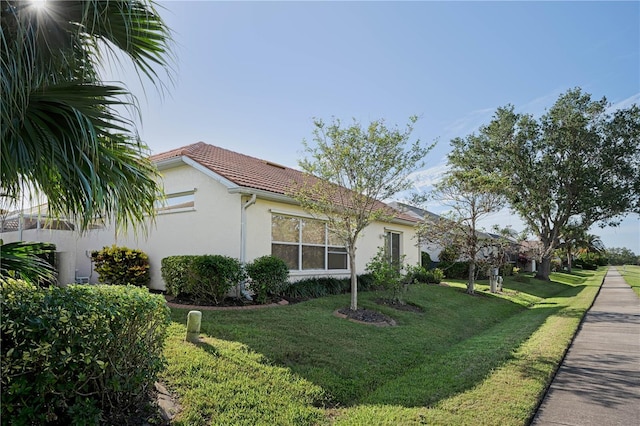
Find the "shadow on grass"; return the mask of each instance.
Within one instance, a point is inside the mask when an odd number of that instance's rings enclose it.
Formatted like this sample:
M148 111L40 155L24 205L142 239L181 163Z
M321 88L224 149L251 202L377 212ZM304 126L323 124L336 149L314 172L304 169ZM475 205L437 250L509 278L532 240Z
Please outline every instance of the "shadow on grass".
M348 405L367 404L382 404L401 405L405 407L413 407L432 406L440 401L474 388L490 376L497 369L514 358L514 352L552 315L558 315L562 307L545 307L532 310L526 310L469 339L425 357L420 364L406 371L395 379L383 384L360 400Z

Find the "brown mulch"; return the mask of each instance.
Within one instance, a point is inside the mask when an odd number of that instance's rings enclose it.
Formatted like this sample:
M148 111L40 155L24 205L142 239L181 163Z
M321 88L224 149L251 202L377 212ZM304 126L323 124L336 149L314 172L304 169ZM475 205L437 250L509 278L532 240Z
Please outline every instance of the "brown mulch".
M169 307L185 309L214 310L228 310L251 309L257 309L269 307L283 306L289 304L288 300L283 299L266 304L258 304L253 301L243 300L231 298L226 298L222 303L217 305L211 304L203 304L189 299L177 298L170 296L165 296L165 298Z

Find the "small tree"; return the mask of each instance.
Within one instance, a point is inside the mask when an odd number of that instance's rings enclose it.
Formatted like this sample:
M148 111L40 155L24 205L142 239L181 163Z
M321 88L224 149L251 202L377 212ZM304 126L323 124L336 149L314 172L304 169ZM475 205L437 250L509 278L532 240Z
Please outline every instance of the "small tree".
M479 241L478 221L485 216L502 208L504 204L503 198L496 194L495 187L500 185L500 180L489 174L484 174L476 169L465 170L459 169L451 169L437 185L431 196L450 208L450 212L439 220L427 219L421 224L419 232L421 239L447 247L457 247L461 260L468 261L468 272L467 293L474 294L476 265L479 261L479 255L484 245Z
M407 145L417 118L411 117L405 130L385 127L384 120L374 120L366 128L355 120L351 126L344 127L338 118L328 125L318 119L314 120L314 147L304 142L307 157L299 162L300 167L312 176L294 188L291 195L300 202L301 206L314 216L326 220L331 233L345 244L351 276L351 310L357 310L356 244L364 229L371 223L378 220L390 220L394 215L394 210L377 200L388 199L398 192L409 189L411 184L408 175L423 164L423 159L433 146L423 146L419 140Z

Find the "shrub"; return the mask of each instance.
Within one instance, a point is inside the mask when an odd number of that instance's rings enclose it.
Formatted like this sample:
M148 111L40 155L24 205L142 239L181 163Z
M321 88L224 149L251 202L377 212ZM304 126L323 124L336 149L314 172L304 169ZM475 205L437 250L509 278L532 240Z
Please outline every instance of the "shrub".
M91 258L95 265L95 270L99 274L100 280L103 284L122 285L148 286L150 280L148 256L140 250L136 249L130 249L126 247L120 247L113 245L91 253Z
M369 273L365 273L357 276L358 287L359 291L366 291L370 290L375 289L376 285L373 275ZM350 279L347 283L347 288L345 292L350 292Z
M341 279L330 277L314 277L297 281L290 283L280 291L281 296L297 299L304 299L302 300L324 297L329 295L340 294L348 292L350 288L350 279Z
M426 269L432 268L431 267L432 261L430 256L429 253L422 251L421 254L421 265Z
M500 268L500 275L504 277L508 276L512 276L514 273L514 268L513 264L507 263Z
M289 274L289 270L287 265L282 259L269 255L255 259L253 262L246 265L246 271L251 280L250 288L255 294L256 300L260 303L266 303L269 297L277 294L280 289L286 285Z
M411 283L438 284L441 282L444 277L444 274L442 270L438 268L431 270L427 270L424 268L419 266L417 267L408 267L407 280Z
M242 266L239 260L231 257L220 255L202 255L200 256L194 256L188 267L186 288L185 292L199 302L220 304L228 293L228 292L244 278L244 274Z
M405 281L401 272L402 264L402 260L397 264L393 262L390 262L385 252L384 248L379 248L377 253L366 266L366 269L373 277L375 284L393 292L392 300L400 302L401 300L401 294L404 288Z
M434 269L429 271L432 275L431 279L433 280L431 281L426 281L429 283L438 284L442 283L441 282L444 278L444 273L441 269L437 268Z
M188 277L190 266L195 256L189 256L182 255L178 256L171 256L161 259L161 275L164 281L167 294L178 296L187 291L188 283Z
M143 289L130 286L78 286L39 288L26 282L10 279L0 279L2 358L1 367L2 403L2 424L96 424L100 421L109 424L123 424L142 403L147 401L159 371L164 367L163 346L169 315L164 299Z
M409 283L427 283L429 275L428 271L422 266L417 265L415 266L409 265L406 269L406 274L405 281Z
M454 263L446 262L440 262L438 266L444 273L447 278L456 279L467 279L468 277L469 262L452 262Z

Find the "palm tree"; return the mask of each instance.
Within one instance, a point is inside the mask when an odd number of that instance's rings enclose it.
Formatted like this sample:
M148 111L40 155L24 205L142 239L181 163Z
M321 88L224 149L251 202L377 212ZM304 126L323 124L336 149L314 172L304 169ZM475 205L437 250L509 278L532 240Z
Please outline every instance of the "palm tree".
M0 192L15 200L33 194L46 196L50 215L74 217L81 230L97 217L113 220L120 230L132 224L144 224L145 217L154 215L154 202L160 190L157 180L157 172L148 158L148 148L139 139L132 120L118 112L123 107L132 107L138 113L135 99L123 84L109 84L101 79L99 70L107 55L131 60L141 76L145 76L154 84L161 83L155 68L160 68L169 73L170 33L151 0L74 1L2 1L1 5L1 125Z
M582 245L586 235L586 229L581 224L574 222L570 222L562 228L559 240L558 249L564 252L567 257L567 272L571 274L574 254L576 249Z

